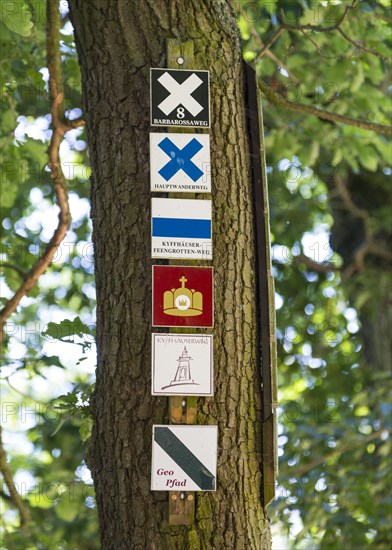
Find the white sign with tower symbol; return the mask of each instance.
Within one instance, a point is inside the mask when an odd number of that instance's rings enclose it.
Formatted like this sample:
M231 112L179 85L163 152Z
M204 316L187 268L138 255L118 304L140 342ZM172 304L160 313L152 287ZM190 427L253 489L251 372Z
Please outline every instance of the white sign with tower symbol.
M186 395L213 396L213 356L212 335L178 334L172 334L154 333L152 337L152 395L165 395L169 396L180 395Z

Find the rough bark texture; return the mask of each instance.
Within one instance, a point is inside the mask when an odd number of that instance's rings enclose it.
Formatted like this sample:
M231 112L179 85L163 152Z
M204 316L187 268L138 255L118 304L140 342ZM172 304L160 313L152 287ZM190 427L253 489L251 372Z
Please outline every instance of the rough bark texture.
M227 2L220 0L93 0L71 0L70 5L82 75L85 111L92 169L92 211L96 268L98 365L96 391L93 405L95 422L89 463L95 482L103 549L270 549L269 524L261 504L261 383L255 358L256 344L252 196L249 169L240 42L233 15ZM196 497L196 518L194 527L169 527L168 522L168 494L150 491L151 427L153 423L168 423L168 399L150 396L151 285L149 155L149 68L166 66L165 38L194 41L196 67L211 70L212 149L215 292L215 396L198 400L198 423L219 425L218 468L218 490L214 493L198 493Z

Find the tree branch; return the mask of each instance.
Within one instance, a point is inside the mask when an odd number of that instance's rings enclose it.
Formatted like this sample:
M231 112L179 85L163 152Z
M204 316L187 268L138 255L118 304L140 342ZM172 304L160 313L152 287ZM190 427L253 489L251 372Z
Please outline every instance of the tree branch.
M2 437L2 428L0 424L0 470L3 477L9 493L9 498L17 509L18 509L20 517L20 525L27 533L27 527L30 520L30 513L17 490L14 483L11 471L7 462L6 453L3 446Z
M372 15L377 18L380 19L389 23L392 23L392 17L389 17L385 15L376 13Z
M50 110L52 117L53 132L48 151L48 164L54 184L54 190L58 205L60 209L58 225L52 237L45 250L36 263L27 274L25 280L14 295L0 312L0 344L4 338L3 329L6 321L15 310L24 296L32 289L50 264L58 248L65 236L69 228L71 220L68 199L67 183L61 169L59 150L65 132L68 128L64 116L64 106L63 83L61 67L61 60L59 44L60 40L60 14L57 0L47 0L47 62L49 73L49 89L51 105Z
M382 54L374 50L372 50L362 45L359 40L357 41L354 40L349 37L342 29L338 28L337 30L345 39L347 41L358 49L375 56L383 60L388 63L392 63L392 58L385 56Z
M253 24L251 20L248 19L246 13L241 5L238 5L239 11L243 17L247 22L250 32L254 39L262 50L265 48L264 42L262 40L259 34ZM265 55L271 59L275 63L286 71L290 79L295 83L299 84L299 80L290 70L286 65L277 58L275 54L272 53L269 49L265 49Z
M335 123L343 124L353 126L364 129L377 132L388 137L392 137L392 126L389 126L364 120L349 117L328 111L312 106L299 103L295 103L288 100L278 93L260 78L259 83L259 87L266 97L273 103L284 107L293 111L312 115L324 120L328 120Z
M65 128L64 130L65 132L74 129L82 127L85 125L85 121L82 117L72 120L68 119L67 118L64 126Z
M333 55L326 55L315 41L311 38L310 33L308 33L303 30L302 33L313 45L316 49L320 56L321 57L325 59L333 59L335 60L337 56ZM345 52L340 55L340 57L345 57L347 53L347 52ZM349 47L348 51L351 49Z
M333 180L338 194L341 198L343 203L344 209L348 211L355 217L363 220L364 225L365 229L365 234L367 238L371 238L370 221L370 217L368 211L364 209L359 208L353 201L345 183L341 177L336 173Z
M295 257L295 261L298 263L301 263L307 266L311 270L320 273L336 272L340 272L342 268L326 263L320 263L313 260L304 254L302 253Z
M306 30L309 30L321 32L329 32L337 30L343 37L347 41L358 49L375 56L383 60L389 64L392 60L392 59L374 50L372 50L362 45L360 41L356 41L350 38L341 28L342 24L346 18L350 10L354 9L357 0L353 0L352 4L346 7L342 17L336 24L326 27L319 25L306 24L304 25L290 25L285 23L284 18L284 13L281 9L281 16L282 20L281 27L282 29L291 30L299 30L303 32Z
M360 271L364 269L366 256L370 254L380 257L392 264L392 253L385 247L375 241L371 223L370 215L367 210L358 207L353 200L342 178L336 173L333 180L338 194L342 200L343 209L349 212L355 217L362 220L365 234L365 239L359 248L355 251L354 260L343 270L343 279L349 279L356 271Z
M283 31L284 29L280 26L278 29L271 38L268 43L264 46L263 47L257 55L256 57L256 61L262 58L264 54L266 54L269 49L279 37Z
M289 25L284 22L284 13L281 9L281 14L282 22L281 24L282 28L289 30L311 30L321 32L329 32L338 29L343 22L346 18L350 10L354 9L357 0L353 0L350 6L346 6L346 7L342 17L337 23L333 25L328 27L324 27L320 25L304 24L306 25Z
M353 442L349 442L343 445L338 446L335 450L328 455L314 459L313 461L303 467L296 470L296 476L301 476L314 468L327 462L329 459L362 446L366 443L368 443L376 439L380 438L381 434L386 431L384 427L375 432Z

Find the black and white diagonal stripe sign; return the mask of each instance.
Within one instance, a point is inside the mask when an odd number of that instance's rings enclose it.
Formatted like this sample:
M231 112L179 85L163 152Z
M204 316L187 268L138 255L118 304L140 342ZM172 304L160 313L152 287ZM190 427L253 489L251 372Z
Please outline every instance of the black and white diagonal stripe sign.
M210 124L209 101L209 71L201 70L165 69L151 68L151 126L182 126L208 128Z
M174 491L216 491L217 437L217 426L169 425L171 426L153 425L152 475L151 490Z

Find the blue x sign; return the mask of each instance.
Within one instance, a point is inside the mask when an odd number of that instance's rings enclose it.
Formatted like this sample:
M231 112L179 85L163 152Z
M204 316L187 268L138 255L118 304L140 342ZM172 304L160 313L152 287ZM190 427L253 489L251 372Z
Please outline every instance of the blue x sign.
M191 160L204 146L195 138L194 138L180 150L170 139L166 137L158 144L162 151L171 159L158 173L168 182L179 170L183 170L195 183L203 174L203 171Z
M209 134L185 133L177 133L165 134L152 132L150 136L150 167L151 191L164 192L211 193L211 169L210 146L210 138Z

